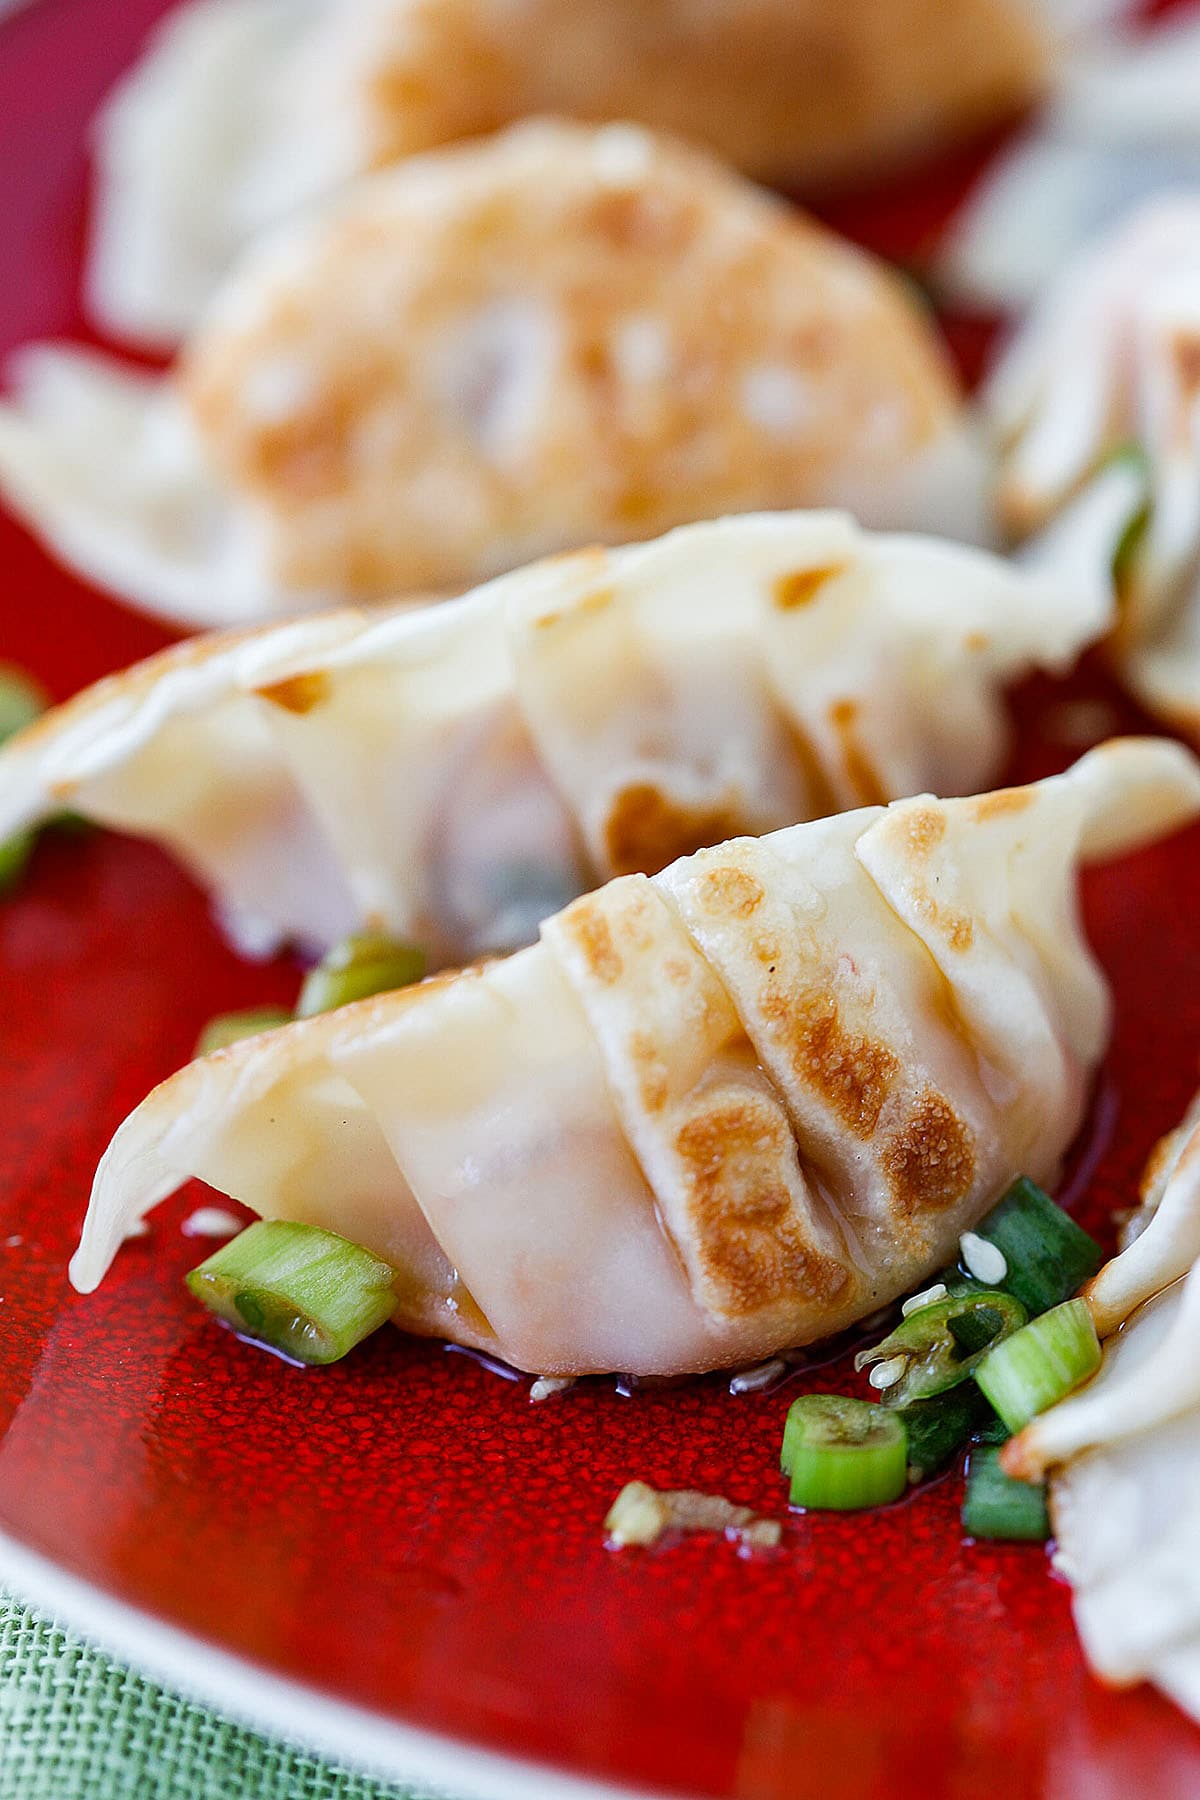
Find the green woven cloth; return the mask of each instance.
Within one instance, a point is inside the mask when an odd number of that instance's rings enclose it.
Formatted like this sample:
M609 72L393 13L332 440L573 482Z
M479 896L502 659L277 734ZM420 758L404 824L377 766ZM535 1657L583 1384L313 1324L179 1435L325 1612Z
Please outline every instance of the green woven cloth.
M433 1796L384 1784L255 1733L130 1672L71 1632L0 1592L0 1800L433 1800Z

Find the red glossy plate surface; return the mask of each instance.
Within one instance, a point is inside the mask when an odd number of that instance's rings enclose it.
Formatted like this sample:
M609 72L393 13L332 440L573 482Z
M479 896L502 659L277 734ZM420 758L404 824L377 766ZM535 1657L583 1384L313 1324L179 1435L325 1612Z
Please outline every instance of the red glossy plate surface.
M268 1671L403 1724L610 1783L747 1799L952 1800L998 1786L1012 1796L1194 1795L1200 1791L1200 1734L1150 1690L1112 1696L1087 1677L1071 1626L1068 1595L1037 1550L963 1545L957 1475L870 1519L794 1518L778 1554L746 1563L723 1543L696 1539L654 1555L605 1553L600 1525L611 1497L630 1476L722 1492L774 1514L784 1506L774 1464L788 1391L733 1400L716 1379L625 1398L601 1383L532 1409L526 1383L505 1382L462 1356L385 1331L342 1367L311 1375L245 1349L191 1306L179 1278L203 1251L180 1234L196 1190L160 1209L150 1238L127 1247L98 1295L78 1298L64 1278L96 1159L125 1111L188 1056L200 1024L216 1010L295 995L296 970L240 966L215 935L200 894L153 848L101 834L42 842L27 886L0 909L0 1047L5 1108L0 1144L0 1535L95 1589ZM1153 1139L1175 1122L1194 1087L1200 1044L1200 831L1088 879L1086 914L1116 997L1116 1036L1067 1185L1085 1221L1107 1238ZM75 294L84 201L83 132L96 99L130 55L163 0L44 0L0 27L0 351L30 336L80 331ZM164 634L74 583L0 518L0 655L30 664L58 695L159 646ZM1060 692L1038 683L1018 697L1023 745L1011 774L1024 779L1070 761ZM894 251L927 230L964 177L948 169L915 200L883 195L857 215ZM1119 727L1144 725L1093 670L1070 693L1102 701ZM829 1387L853 1381L844 1362L815 1377Z

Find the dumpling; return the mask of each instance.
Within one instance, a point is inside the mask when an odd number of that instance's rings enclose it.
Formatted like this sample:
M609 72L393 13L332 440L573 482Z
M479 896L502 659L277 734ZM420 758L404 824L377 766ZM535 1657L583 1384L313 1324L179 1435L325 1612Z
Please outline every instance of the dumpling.
M1135 216L1097 245L1050 291L1003 361L990 387L989 408L1002 450L998 508L1009 530L1029 538L1024 559L1053 578L1116 590L1121 618L1111 651L1122 674L1145 706L1194 738L1200 738L1200 197L1199 193L1166 198Z
M85 692L0 749L0 840L64 806L167 844L214 893L225 925L244 948L265 950L290 937L319 948L356 926L418 940L440 964L532 941L538 921L595 882L625 872L651 873L704 844L922 790L973 791L996 776L1007 740L1000 686L1034 667L1063 670L1108 623L1106 598L1053 591L988 554L921 538L867 535L843 514L750 515L683 528L652 544L552 558L435 608L346 611L181 645Z
M1200 815L1200 764L1180 744L1128 739L1098 748L1060 777L974 799L899 801L704 850L652 877L622 876L543 923L540 943L513 956L292 1025L190 1065L155 1090L121 1127L101 1162L71 1279L85 1292L98 1285L132 1222L193 1174L262 1213L319 1223L367 1245L398 1268L396 1323L486 1349L529 1371L674 1373L745 1362L834 1332L918 1284L1020 1170L1049 1183L1081 1119L1090 1077L1108 1037L1108 990L1081 934L1074 894L1077 865L1124 853Z
M544 112L600 123L625 117L702 143L746 173L780 181L816 181L855 172L1014 112L1041 88L1047 60L1047 34L1017 0L861 0L850 6L830 0L393 0L205 0L176 10L110 100L98 124L98 212L89 281L93 309L104 325L135 338L170 342L187 333L235 254L262 229L369 169Z
M1194 1105L1187 1121L1156 1153L1149 1179L1151 1217L1129 1247L1102 1269L1085 1291L1098 1331L1108 1339L1101 1369L1085 1389L1034 1421L1004 1452L1012 1471L1033 1477L1050 1466L1053 1519L1059 1546L1057 1564L1074 1588L1074 1615L1089 1662L1102 1678L1121 1685L1151 1679L1200 1720L1200 1120Z
M688 520L773 506L840 504L874 525L918 526L968 540L983 534L982 461L936 334L903 284L875 262L698 155L629 127L597 129L541 123L412 161L358 184L337 205L263 245L234 274L171 377L156 380L80 351L35 347L17 361L17 402L0 410L0 489L49 546L86 576L146 609L191 625L235 624L347 602L463 588L538 555L592 542L643 539Z
M1008 149L1002 151L970 193L938 251L933 276L941 290L976 307L1011 313L1023 312L1098 233L1112 228L1132 208L1200 181L1200 124L1195 101L1200 88L1200 20L1193 6L1176 6L1168 16L1148 17L1149 8L1125 2L1093 8L1059 62L1051 99Z

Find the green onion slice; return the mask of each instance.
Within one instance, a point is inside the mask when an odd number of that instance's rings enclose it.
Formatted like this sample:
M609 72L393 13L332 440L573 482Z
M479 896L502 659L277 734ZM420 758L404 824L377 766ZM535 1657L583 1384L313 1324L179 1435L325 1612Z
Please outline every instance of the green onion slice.
M790 1499L793 1505L810 1509L855 1510L887 1504L904 1492L907 1476L907 1454L904 1427L895 1413L850 1397L823 1394L801 1396L790 1406L785 1434L785 1448L791 1480Z
M968 1536L978 1539L1043 1542L1050 1536L1045 1483L1032 1484L1011 1479L1000 1468L1000 1447L984 1443L972 1449L968 1461L966 1487L961 1516L964 1530Z
M924 1480L943 1469L966 1443L985 1429L995 1416L977 1385L968 1381L934 1396L892 1409L906 1430L908 1477L913 1483Z
M1039 1414L1055 1404L1094 1373L1101 1361L1101 1349L1089 1311L1083 1300L1075 1298L1041 1315L991 1351L975 1368L976 1381L1008 1429L1015 1434Z
M879 1372L872 1384L879 1386L885 1405L900 1406L937 1395L965 1381L990 1349L1024 1325L1027 1315L1020 1301L1004 1291L968 1287L906 1316L892 1333L877 1346L859 1353L855 1359L855 1370L873 1367Z
M360 934L349 937L337 945L310 971L303 984L296 1010L297 1017L308 1017L332 1010L369 996L409 985L421 979L425 971L426 957L421 949L384 936Z
M289 1022L293 1016L286 1009L273 1006L263 1006L216 1016L205 1025L199 1036L194 1053L195 1057L203 1057L247 1038L255 1036Z
M30 831L22 831L0 843L0 893L8 892L17 885L27 866L34 848L35 834Z
M37 682L24 671L12 665L0 664L0 743L31 723L45 711L49 704L49 697Z
M297 1361L324 1365L337 1360L388 1319L395 1307L394 1269L370 1252L337 1235L311 1225L281 1221L257 1221L217 1251L185 1277L192 1294L239 1333L255 1339Z
M976 1233L1000 1250L1008 1266L1000 1286L1020 1299L1031 1316L1047 1311L1073 1295L1099 1268L1103 1259L1101 1247L1036 1184L1024 1176L1013 1183L999 1202L976 1228Z

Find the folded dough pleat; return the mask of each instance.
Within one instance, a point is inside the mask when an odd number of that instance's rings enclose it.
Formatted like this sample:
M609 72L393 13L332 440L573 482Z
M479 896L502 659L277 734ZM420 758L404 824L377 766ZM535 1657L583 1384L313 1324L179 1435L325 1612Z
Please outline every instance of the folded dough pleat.
M1105 593L1050 588L982 553L917 538L867 535L841 514L750 515L682 529L650 544L548 560L438 607L335 613L173 650L79 697L0 750L0 837L66 806L167 843L210 888L240 942L326 944L355 923L419 940L439 965L530 942L538 922L596 881L625 871L651 873L700 846L935 785L944 792L969 790L995 773L1008 732L1000 685L1030 667L1064 668L1109 618Z
M1048 1179L1079 1123L1087 1080L1103 1047L1103 984L1080 936L1059 950L1047 925L1062 922L1064 888L1081 855L1112 854L1200 815L1200 764L1178 745L1151 739L1105 745L1064 775L1033 786L1025 807L924 799L921 839L886 829L911 808L872 809L699 853L650 879L624 876L544 923L541 943L510 958L358 1004L219 1053L164 1083L122 1127L101 1166L71 1278L85 1290L97 1285L130 1223L189 1175L200 1175L268 1215L287 1209L293 1180L303 1216L355 1236L397 1262L398 1322L489 1347L523 1367L564 1375L612 1367L662 1374L737 1363L833 1332L917 1284L1025 1165ZM988 945L987 960L951 974L914 926L902 865L929 881L930 820L942 823L938 871ZM1001 1038L1005 1021L1022 1048L1052 1039L1066 1068L1030 1142L1045 1057L1021 1069ZM963 872L977 855L999 895L975 891ZM981 1003L986 982L1019 995L1006 1013ZM1026 860L1040 863L1043 900L1027 879Z

